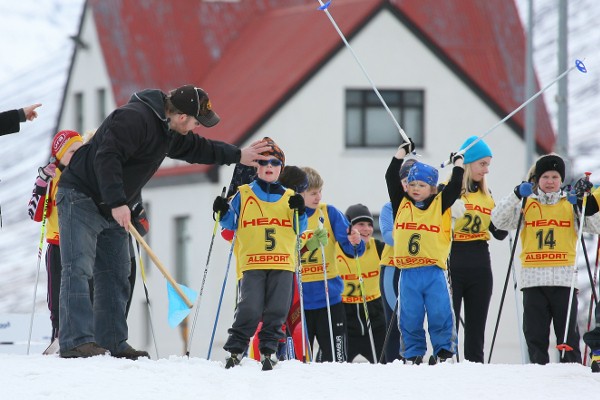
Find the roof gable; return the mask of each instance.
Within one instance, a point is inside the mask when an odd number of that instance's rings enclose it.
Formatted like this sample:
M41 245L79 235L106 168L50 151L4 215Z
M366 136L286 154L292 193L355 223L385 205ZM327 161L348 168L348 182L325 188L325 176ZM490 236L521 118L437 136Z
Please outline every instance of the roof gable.
M345 47L324 14L316 10L319 3L312 0L272 0L266 5L261 1L245 1L237 3L198 3L192 6L185 2L168 2L149 0L143 2L90 0L117 103L124 104L133 92L148 87L157 87L165 91L186 83L195 83L208 91L215 108L222 118L221 124L209 130L202 130L202 136L239 144L251 135L338 51ZM382 9L388 8L406 25L502 118L524 101L524 65L525 41L517 10L513 2L502 0L450 0L442 2L435 0L335 0L330 11L349 40ZM555 139L544 101L535 101L537 124L536 134L538 146L545 153L552 150ZM177 168L177 172L158 171L163 174L208 171L212 166L195 165ZM519 113L507 122L520 135L523 130L523 113Z
M437 49L449 62L449 67L455 70L488 104L493 110L503 117L510 113L525 101L525 37L515 4L511 1L493 1L461 0L440 2L433 0L425 1L389 0L407 20L414 30L419 31L425 41ZM540 151L551 152L554 146L555 138L545 104L541 98L532 104L536 111L536 139ZM522 132L524 124L524 112L519 112L507 122L518 132ZM540 87L536 81L536 91Z

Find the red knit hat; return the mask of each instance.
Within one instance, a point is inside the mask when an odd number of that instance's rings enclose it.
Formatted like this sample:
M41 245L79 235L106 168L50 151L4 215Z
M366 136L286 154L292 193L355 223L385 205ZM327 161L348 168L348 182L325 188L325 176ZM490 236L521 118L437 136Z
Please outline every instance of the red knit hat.
M83 142L82 138L78 132L70 130L62 130L57 133L54 137L52 143L51 152L51 156L55 158L59 161L67 150L73 143L78 141Z

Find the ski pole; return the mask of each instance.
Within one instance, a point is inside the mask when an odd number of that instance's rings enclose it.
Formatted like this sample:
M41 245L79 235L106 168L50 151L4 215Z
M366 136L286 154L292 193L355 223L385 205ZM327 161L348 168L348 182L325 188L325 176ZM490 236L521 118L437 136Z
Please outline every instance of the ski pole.
M600 249L600 234L598 237L597 246L595 266L594 271L592 285L594 291L596 286L599 265ZM589 332L591 328L591 323L594 306L593 300L591 297L589 308L587 326L587 331ZM584 367L587 363L588 355L588 345L586 342L585 346L583 362ZM598 304L597 300L595 304L598 308Z
M43 241L45 236L45 232L47 217L46 215L49 198L49 193L47 193L44 200L42 221L38 251L37 269L33 297L33 304L30 322L28 339L27 346L27 355L31 354L30 353L30 347L32 335L33 326L35 311L37 293L37 289L39 278L40 268L43 249Z
M502 310L505 297L511 273L516 247L518 240L515 240L511 251L507 273L504 285L500 303L499 310L497 318L495 325L493 336L490 348L490 352L488 358L488 365L491 361L492 355L497 333ZM523 220L524 213L524 209L526 202L527 198L523 197L516 231L515 238L518 238L519 233L521 228L521 224Z
M331 0L324 3L320 0L317 0L321 6L317 9L324 11L331 23L357 63L365 76L371 85L373 90L392 120L401 136L406 143L409 143L410 141L406 134L396 119L370 77L365 68L354 51L344 35L330 13L328 9L331 3Z
M587 251L587 247L585 241L582 237L582 242L581 240L583 252L586 263L586 269L588 273L588 277L590 282L591 290L591 302L596 303L598 303L598 300L595 288L595 280L592 274L588 255Z
M219 316L225 289L226 287L227 279L231 263L233 251L235 243L237 231L234 234L231 244L230 251L229 250L228 260L226 268L225 275L222 286L219 300L215 319L212 331L208 349L207 360L210 360L212 349L214 339L218 323Z
M328 287L327 270L325 252L325 248L321 243L320 247L322 259L322 265L324 277L324 286L325 292L327 313L328 319L329 329L331 345L332 358L332 362L336 362L333 330L331 313L329 295ZM319 229L323 228L324 217L320 208L319 210L320 214L319 219Z
M308 356L308 361L312 361L312 353L310 348L310 344L308 340L304 306L303 301L302 274L301 253L301 246L299 226L299 217L297 209L294 211L294 215L296 227L297 252L296 253L297 258L296 267L296 277L298 288L298 292L300 304L301 320L302 351L302 359L303 363L307 363L307 354ZM308 352L306 351L308 346Z
M377 359L375 345L374 340L371 323L369 315L367 302L362 275L359 259L357 251L357 245L354 246L354 258L356 265L357 270L357 274L359 278L359 284L364 310L371 347L373 358L373 363L377 363Z
M379 364L383 363L383 359L385 354L385 349L387 345L388 340L395 322L396 316L396 314L398 310L399 303L399 299L397 297L396 301L392 315L386 331L386 336L385 336L382 348L382 352L379 359ZM386 361L391 362L391 359Z
M155 331L152 316L152 312L147 285L144 264L141 256L140 247L138 243L136 243L137 254L139 262L140 268L140 272L144 289L145 294L146 302L148 308L149 324L150 322L151 333L154 344L157 359L160 358L158 350Z
M196 302L195 306L196 308L192 325L188 339L186 351L185 355L189 358L190 354L192 341L199 313L200 302L202 297L203 292L206 281L207 274L211 255L215 238L220 219L220 212L216 212L215 221L212 235L208 251L207 258L202 281L199 292ZM227 188L223 187L222 191L220 196L224 199Z
M517 314L518 330L519 339L521 350L522 364L529 364L529 358L522 327L522 305L519 301L518 292L518 286L516 272L516 266L512 270L513 286L515 298L515 302ZM509 232L509 243L511 249L512 247L513 239Z
M573 351L573 348L567 344L567 339L571 313L571 309L573 301L575 281L577 274L577 262L579 253L576 251L571 284L569 298L566 320L565 325L565 330L563 338L563 343L556 346L557 349L561 351L561 358L564 357L566 351ZM585 219L585 211L587 203L588 192L586 191L583 196L582 207L580 215L580 221L575 250L577 250L577 244L582 241L583 228ZM588 180L592 172L585 172L585 179Z
M458 155L462 155L481 140L483 139L498 127L509 119L519 111L534 100L555 83L563 78L574 69L578 69L581 73L587 73L587 70L582 60L575 60L575 65L566 70L552 81L536 93L514 110L498 122L485 132L463 149L455 153ZM446 160L440 165L443 168L452 162L451 160Z

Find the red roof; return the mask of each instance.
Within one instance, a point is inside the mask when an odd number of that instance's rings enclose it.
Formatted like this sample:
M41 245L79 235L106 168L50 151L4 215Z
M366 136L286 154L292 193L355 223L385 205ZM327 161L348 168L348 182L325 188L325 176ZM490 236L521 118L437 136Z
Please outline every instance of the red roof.
M94 16L117 104L124 104L135 91L149 87L159 88L165 91L186 83L196 84L208 91L215 109L223 119L215 128L201 130L202 136L239 144L251 135L337 51L343 49L343 44L323 12L317 11L317 0L272 0L268 2L247 0L231 3L195 2L149 0L138 2L127 0L89 0ZM334 0L329 10L347 38L353 37L381 8L388 8L503 118L524 101L524 67L525 39L516 7L513 2L502 0ZM550 152L556 142L544 101L536 101L537 144L543 151ZM208 171L213 166L193 165L159 170L156 176ZM522 112L508 121L518 132L522 132L524 117Z

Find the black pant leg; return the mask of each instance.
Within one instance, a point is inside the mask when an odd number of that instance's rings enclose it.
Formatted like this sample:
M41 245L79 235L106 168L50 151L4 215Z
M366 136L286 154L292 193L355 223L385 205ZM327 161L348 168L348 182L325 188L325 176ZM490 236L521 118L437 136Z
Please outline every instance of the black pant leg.
M335 361L337 362L345 362L347 359L347 337L345 317L345 311L342 303L340 303L330 306L334 347L335 360L332 355L331 340L327 308L306 311L312 315L309 331L315 335L308 338L310 339L315 336L319 345L322 358L318 361L329 362Z
M549 362L549 356L548 352L549 342L549 334L551 318L549 302L542 287L533 287L523 289L523 330L528 349L529 356L532 363L545 365Z
M553 287L547 289L551 300L550 306L557 343L564 344L564 338L570 290L568 287ZM579 344L580 342L580 336L577 323L577 310L578 306L577 293L575 290L573 296L567 334L566 344L572 348L572 351L565 351L563 356L560 357L560 362L565 363L582 363L581 353Z
M59 325L59 303L60 287L62 267L60 255L60 248L58 245L48 244L46 254L46 265L48 281L47 284L47 300L52 326L52 339L58 337Z
M464 357L467 361L484 363L484 350L485 330L488 312L492 294L493 280L491 269L484 267L473 272L473 284L468 286L464 293L464 313L465 317L464 342Z

